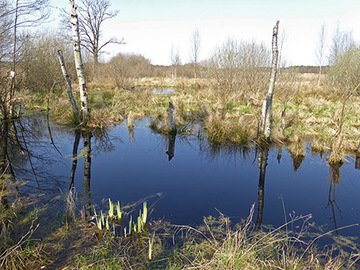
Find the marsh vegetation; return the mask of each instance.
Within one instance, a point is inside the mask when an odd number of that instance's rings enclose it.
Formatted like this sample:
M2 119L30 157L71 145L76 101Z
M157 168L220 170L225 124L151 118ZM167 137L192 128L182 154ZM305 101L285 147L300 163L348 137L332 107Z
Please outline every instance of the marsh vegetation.
M191 41L191 62L182 64L177 46L171 47L171 66L156 66L143 56L134 54L118 54L107 62L101 62L100 54L107 43L123 44L123 39L111 38L101 43L101 26L103 22L116 16L118 11L111 11L108 0L83 0L79 6L72 0L64 20L72 22L73 44L69 42L66 26L56 34L21 31L22 26L39 26L48 15L47 1L20 1L1 3L0 108L1 121L0 156L0 267L7 269L341 269L359 269L358 194L360 187L357 180L360 166L360 124L358 114L360 107L360 49L349 33L335 32L330 50L329 65L324 65L324 27L322 27L317 49L318 67L297 67L286 65L281 51L282 45L277 46L279 21L273 29L272 49L257 41L239 41L231 37L218 46L207 60L199 61L201 35L198 29L193 30ZM264 128L264 108L271 110ZM95 27L92 18L102 18Z

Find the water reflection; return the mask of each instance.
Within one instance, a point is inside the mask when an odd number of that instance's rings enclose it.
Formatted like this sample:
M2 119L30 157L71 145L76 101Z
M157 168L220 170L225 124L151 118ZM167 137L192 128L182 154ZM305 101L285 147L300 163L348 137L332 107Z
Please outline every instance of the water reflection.
M130 142L135 142L135 137L134 128L130 127L128 127L128 137Z
M75 137L73 146L72 159L72 164L70 176L70 190L74 188L74 182L75 174L77 166L78 158L78 148L80 141L81 132L79 130L75 130Z
M265 188L265 182L266 168L268 164L267 161L268 161L269 149L267 146L261 146L259 150L258 159L259 176L258 193L258 206L257 217L255 225L255 229L259 229L262 223L263 219L264 200Z
M277 159L279 165L281 163L282 153L282 146L280 146L279 148L278 146L278 150Z
M290 155L293 161L293 165L294 171L295 173L300 167L305 158L305 152L304 145L300 142L298 142L291 146L291 147L289 150Z
M337 210L339 214L341 219L342 219L342 212L336 202L336 187L340 182L340 169L342 165L343 164L330 164L329 167L329 178L330 182L328 200L327 208L330 208L332 216L331 219L333 222L335 229L335 231L338 235L338 229L336 215L336 210Z
M151 93L158 94L167 95L171 94L176 90L172 88L156 88L151 90L153 92Z
M93 204L100 203L102 198L110 198L115 201L127 203L145 198L151 194L165 194L155 207L152 218L164 218L176 224L198 224L202 222L202 216L217 215L216 209L229 216L240 219L248 215L248 210L254 202L258 202L255 224L258 229L262 224L278 226L283 225L283 208L278 198L283 197L286 208L299 214L313 214L316 223L322 225L329 222L329 212L336 228L358 222L360 211L358 204L354 203L358 196L360 185L353 164L343 164L341 184L339 168L329 168L324 158L308 155L297 160L281 147L277 148L233 146L208 142L200 133L183 139L180 135L167 137L156 134L146 127L147 121L137 122L137 127L130 132L125 125L112 128L106 132L92 133L83 133L63 128L50 127L54 141L60 152L72 159L62 157L50 143L46 122L33 119L23 122L24 137L37 175L41 191L59 190L57 183L46 177L52 175L59 179L65 179L62 190L75 187L83 196L82 204L87 216ZM33 189L38 191L25 148L19 125L15 123L15 129L4 131L6 124L2 124L0 133L6 133L7 143L0 141L0 169L7 168L10 176L11 167L16 177L23 175ZM62 178L55 175L59 171L58 167L66 168L59 173L67 175ZM324 201L328 203L328 208L324 210ZM18 133L18 139L14 138L12 133ZM15 145L22 145L23 154L19 151L20 147ZM341 211L337 206L341 198ZM354 177L355 181L349 181L349 177ZM338 193L335 201L335 187ZM66 163L64 167L60 166L62 162ZM46 171L45 178L41 171ZM266 193L266 209L264 213ZM11 166L7 164L9 158ZM265 191L265 177L267 186ZM329 175L331 180L327 182Z
M175 148L176 134L174 133L170 133L166 138L167 149L166 153L168 156L168 160L171 161L175 154Z
M91 215L91 203L90 188L91 168L91 136L92 136L91 132L83 132L82 136L83 136L84 147L83 152L84 150L84 186L85 206L85 215L88 219Z
M9 190L14 188L16 196L21 196L21 192L25 193L34 190L41 193L56 189L54 188L61 183L47 166L52 163L54 159L50 153L49 148L47 143L41 141L41 139L48 135L47 132L51 132L50 126L46 127L47 123L45 122L43 117L33 117L24 117L1 121L0 148L0 176L2 179L0 188L3 195L5 191ZM0 196L3 207L7 204L7 196ZM52 149L55 149L55 145L52 145ZM21 181L21 185L17 184Z
M358 150L356 153L355 168L355 169L360 170L360 153Z

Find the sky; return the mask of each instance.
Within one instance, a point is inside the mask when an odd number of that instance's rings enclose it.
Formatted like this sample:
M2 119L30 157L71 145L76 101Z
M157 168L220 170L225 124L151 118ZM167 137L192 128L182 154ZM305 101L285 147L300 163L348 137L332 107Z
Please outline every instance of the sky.
M277 20L280 21L279 29L280 35L285 37L282 52L282 59L286 60L287 65L317 65L315 52L321 26L325 23L328 47L337 26L343 31L352 31L355 41L360 41L360 0L257 0L110 0L112 10L120 10L117 17L107 21L103 25L103 38L115 37L124 38L126 45L110 45L104 48L108 52L102 56L105 61L119 53L131 53L140 54L147 58L155 65L171 65L171 47L178 48L182 64L190 62L191 36L195 29L199 30L201 42L199 56L201 60L209 59L217 47L230 38L240 41L250 41L263 42L270 48L272 36L272 30ZM51 0L52 6L70 8L69 0ZM57 17L55 13L53 22Z

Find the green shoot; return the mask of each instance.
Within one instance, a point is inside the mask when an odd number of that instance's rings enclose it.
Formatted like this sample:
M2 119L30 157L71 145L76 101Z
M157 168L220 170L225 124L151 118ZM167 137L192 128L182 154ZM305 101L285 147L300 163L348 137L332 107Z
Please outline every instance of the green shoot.
M147 204L146 200L143 204L143 213L142 218L142 222L145 226L147 219Z
M132 233L132 222L133 224L132 220L132 216L130 216L129 227L129 235L133 234Z
M142 227L142 223L140 215L138 218L138 232L141 233Z
M118 219L121 219L122 215L120 208L120 205L119 200L116 206L117 214Z
M110 229L109 223L109 219L110 218L106 217L106 230L109 231Z
M112 218L113 218L114 214L114 206L109 197L109 217Z

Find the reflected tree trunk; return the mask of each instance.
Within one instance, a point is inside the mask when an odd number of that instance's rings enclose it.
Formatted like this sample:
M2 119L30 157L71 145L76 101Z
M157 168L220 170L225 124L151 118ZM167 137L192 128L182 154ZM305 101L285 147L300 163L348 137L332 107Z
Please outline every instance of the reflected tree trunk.
M73 155L71 172L70 177L70 190L74 188L74 179L77 166L78 156L77 157L78 148L80 140L80 136L81 134L79 130L75 130L75 138L73 148Z
M330 183L328 199L328 203L327 208L330 207L331 209L332 217L332 219L334 223L335 231L338 235L338 228L336 220L336 209L338 210L341 218L342 218L342 213L336 202L336 185L340 183L340 169L342 165L343 164L331 164L329 167L329 175Z
M269 148L266 146L259 148L258 164L259 172L259 174L258 197L258 205L257 218L255 226L256 230L260 229L263 219L264 198L265 179L268 156Z
M355 165L355 169L360 170L360 154L357 154L356 157Z
M91 132L84 132L83 134L84 148L84 184L85 206L85 217L89 219L91 212L91 206L90 187L91 167L91 136L92 138Z
M47 106L47 110L46 119L48 131L51 143L56 151L62 156L61 152L60 151L55 144L55 142L54 142L51 130L50 123L49 115L50 113L49 102L49 98L48 96Z
M19 140L18 135L17 129L14 121L10 121L10 127L9 127L11 135L12 141L18 148L20 152L21 155L24 155L24 150Z
M355 165L355 169L360 170L360 144L359 142L358 148L356 152L356 158Z
M168 159L170 162L173 157L174 157L175 149L176 134L169 134L168 138L167 136L168 149L166 153L168 155Z
M279 165L281 163L282 153L282 149L281 145L278 149L277 160Z
M28 149L28 148L24 134L24 129L21 123L20 119L18 119L18 121L20 132L22 139L24 147L25 152L26 152L31 169L34 177L34 179L40 192L42 192L41 187L40 187L36 172L32 162L31 155Z
M128 137L130 142L135 142L135 140L134 129L130 128L128 128Z

